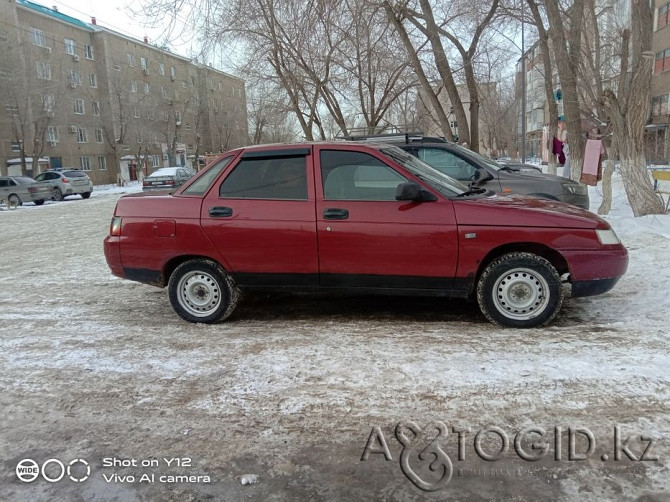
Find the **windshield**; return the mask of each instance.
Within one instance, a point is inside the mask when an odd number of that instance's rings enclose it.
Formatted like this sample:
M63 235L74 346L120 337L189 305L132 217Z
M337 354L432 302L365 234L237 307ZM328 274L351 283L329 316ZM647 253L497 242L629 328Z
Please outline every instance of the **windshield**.
M459 181L437 170L408 153L396 147L389 147L381 150L381 151L423 181L446 196L452 197L468 191L468 187Z
M495 170L496 171L503 169L505 167L493 160L486 157L478 153L472 151L462 146L455 144L450 144L449 147L462 156L473 158L478 161Z

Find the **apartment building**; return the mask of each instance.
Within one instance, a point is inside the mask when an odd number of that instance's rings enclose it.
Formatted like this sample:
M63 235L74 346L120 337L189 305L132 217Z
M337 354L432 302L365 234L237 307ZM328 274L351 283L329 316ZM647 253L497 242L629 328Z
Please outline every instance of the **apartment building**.
M243 80L151 44L146 40L135 39L98 25L95 20L84 22L47 7L25 0L0 0L3 5L0 11L0 101L5 113L0 115L0 174L16 174L22 171L33 177L48 167L76 167L87 171L96 185L132 179L155 168L171 165L197 166L206 153L224 151L247 143L246 93ZM26 156L27 163L24 170L20 158Z
M648 161L656 163L670 163L670 151L668 145L670 138L668 131L670 123L670 108L668 103L670 92L670 0L654 0L654 13L652 47L655 57L653 74L651 84L651 102L649 123L646 127L646 145Z

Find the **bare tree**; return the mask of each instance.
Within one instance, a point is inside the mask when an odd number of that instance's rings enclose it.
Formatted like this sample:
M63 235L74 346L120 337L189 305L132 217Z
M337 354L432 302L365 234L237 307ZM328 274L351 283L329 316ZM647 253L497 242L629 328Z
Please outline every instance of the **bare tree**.
M635 216L664 213L663 202L653 189L646 165L644 146L644 129L648 115L651 82L650 77L653 68L654 54L651 50L652 22L653 18L649 3L645 0L632 0L631 53L628 42L621 48L621 73L617 94L611 88L604 91L602 103L608 113L614 133L621 163L621 172L628 200ZM628 77L629 59L632 70L632 77Z

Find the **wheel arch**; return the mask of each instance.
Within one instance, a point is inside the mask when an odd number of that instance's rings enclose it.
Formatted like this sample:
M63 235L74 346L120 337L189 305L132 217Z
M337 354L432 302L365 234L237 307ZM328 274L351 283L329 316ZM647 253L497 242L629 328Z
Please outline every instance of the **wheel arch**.
M569 267L567 262L563 256L557 251L546 245L532 242L519 242L515 243L510 243L499 246L493 249L483 258L478 267L474 283L475 290L483 272L489 264L498 258L506 254L514 252L525 252L534 254L548 260L557 271L559 276L569 272Z
M196 254L188 254L184 255L180 255L172 258L165 263L162 270L161 287L166 287L172 274L178 266L185 262L197 259L205 259L210 260L218 264L222 269L228 273L226 266L217 259L211 256Z

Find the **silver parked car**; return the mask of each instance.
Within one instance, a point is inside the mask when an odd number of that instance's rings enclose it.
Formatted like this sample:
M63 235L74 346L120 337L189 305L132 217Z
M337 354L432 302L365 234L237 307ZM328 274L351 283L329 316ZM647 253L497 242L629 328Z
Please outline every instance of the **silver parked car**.
M83 171L71 168L61 168L47 171L36 176L35 180L50 187L52 200L61 201L65 197L71 195L80 195L85 199L89 198L93 190L93 183L87 174Z
M16 207L21 205L25 202L32 202L37 205L42 205L44 201L50 199L51 195L49 188L44 186L27 176L6 176L0 178L0 201L5 201L8 206Z
M172 190L179 187L196 173L186 167L167 167L165 168L160 168L144 179L143 184L143 191L156 190Z

